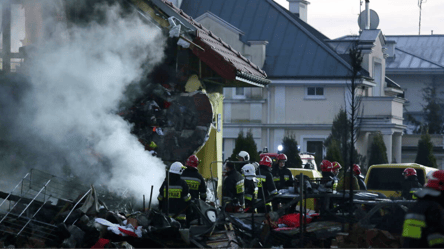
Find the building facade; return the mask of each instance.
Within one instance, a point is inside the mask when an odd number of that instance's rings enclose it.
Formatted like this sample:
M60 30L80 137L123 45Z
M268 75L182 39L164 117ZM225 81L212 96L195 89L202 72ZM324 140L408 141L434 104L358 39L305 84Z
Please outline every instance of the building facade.
M380 30L364 30L359 37L346 37L336 40L331 40L306 23L308 1L290 1L290 11L271 0L247 1L239 1L183 0L181 6L184 10L227 41L231 41L230 45L234 47L250 47L250 50L259 43L265 47L257 56L250 55L247 50L237 49L258 65L262 65L272 83L264 89L253 90L248 88L225 89L224 112L224 157L228 159L234 147L234 142L240 131L251 131L259 148L268 147L270 152L274 152L284 136L291 135L295 136L301 151L314 152L322 159L325 155L324 142L331 132L332 122L340 109L348 110L350 103L350 87L352 71L348 53L354 43L362 50L364 58L362 65L364 69L360 74L357 80L358 87L357 94L361 96L362 102L359 116L360 130L357 143L358 153L366 155L374 133L382 132L388 149L389 161L401 162L401 148L403 127L403 99L398 97L398 92L402 92L397 84L385 78L386 39ZM262 63L262 51L265 51L265 59Z
M387 36L387 55L388 53L386 72L387 76L401 85L404 90L406 102L404 108L404 114L407 127L402 149L403 161L412 162L415 160L419 136L413 133L420 127L406 117L411 117L419 123L425 122L424 118L425 114L423 108L426 103L424 100L423 91L426 87L435 87L440 100L444 99L444 52L442 48L444 47L444 35L398 35L396 36ZM444 148L442 134L433 135L434 152L439 167L444 168Z

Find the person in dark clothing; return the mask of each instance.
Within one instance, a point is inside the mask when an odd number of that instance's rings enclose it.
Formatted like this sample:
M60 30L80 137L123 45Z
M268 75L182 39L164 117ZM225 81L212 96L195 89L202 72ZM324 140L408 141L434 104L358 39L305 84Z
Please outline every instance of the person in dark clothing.
M414 193L418 197L418 201L410 207L405 217L402 234L403 240L402 248L444 248L444 198L443 194L444 188L444 170L438 170L428 173L428 181L425 185L424 188Z
M181 179L185 180L188 185L190 194L191 194L192 199L199 199L199 198L204 201L206 200L206 186L205 181L201 174L199 173L197 168L199 163L199 159L194 155L192 155L187 159L186 164L187 168L184 170L181 176Z
M334 177L333 171L333 167L331 162L327 160L323 160L320 165L322 177L323 181L324 179L326 180L332 178L330 177Z
M354 174L356 177L358 181L360 191L361 190L367 190L367 188L364 180L364 176L361 175L361 170L359 165L358 164L354 164L353 166L353 170Z
M277 189L279 190L284 189L288 189L288 188L293 186L294 182L293 177L291 172L287 167L286 169L285 164L287 160L287 156L284 154L279 154L277 158L278 162L278 166L273 172L273 180Z
M167 184L167 177L164 181L159 190L158 201L159 199L159 207L163 213L168 213L169 216L174 218L181 222L181 224L185 224L187 216L188 210L187 205L191 199L191 195L189 193L189 189L187 183L181 179L181 175L185 168L180 162L176 162L171 165L169 172L169 184ZM168 202L166 192L168 187Z
M258 190L259 198L263 200L267 200L271 195L276 195L278 192L276 188L274 183L273 178L271 171L272 163L273 163L271 157L265 156L259 161L259 166L256 172L256 174L258 181ZM267 213L272 211L272 202L270 201L265 203L265 208L262 204L258 207L258 211L262 213Z
M245 186L245 211L250 213L252 212L256 212L257 209L253 206L256 201L258 197L258 181L256 177L255 169L254 165L250 164L247 164L242 167L241 171L245 178L244 182Z
M235 170L234 164L230 163L225 164L226 170L226 177L223 183L222 193L223 199L223 204L227 204L226 209L227 212L239 212L243 210L244 204L244 191L245 193L244 184L244 178L239 172Z
M419 182L417 177L417 173L415 169L413 168L406 168L403 172L404 177L405 179L403 183L402 184L402 191L401 195L404 199L409 200L411 200L416 197L412 194L415 192L414 188L422 188L422 186Z

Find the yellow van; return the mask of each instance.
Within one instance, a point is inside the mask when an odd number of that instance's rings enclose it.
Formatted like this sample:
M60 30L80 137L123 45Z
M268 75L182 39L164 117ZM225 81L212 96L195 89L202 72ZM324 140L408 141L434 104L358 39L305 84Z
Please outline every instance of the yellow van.
M426 175L431 171L435 171L438 169L429 167L414 163L400 163L398 164L384 164L374 165L369 168L365 178L365 182L367 186L367 190L373 192L378 192L383 194L389 197L400 197L402 190L402 183L404 180L403 171L407 168L414 168L417 172L418 180L423 186L426 181Z
M310 169L294 168L288 168L292 173L292 174L294 177L300 175L302 172L302 174L307 176L311 179L320 179L322 178L322 174L319 171Z

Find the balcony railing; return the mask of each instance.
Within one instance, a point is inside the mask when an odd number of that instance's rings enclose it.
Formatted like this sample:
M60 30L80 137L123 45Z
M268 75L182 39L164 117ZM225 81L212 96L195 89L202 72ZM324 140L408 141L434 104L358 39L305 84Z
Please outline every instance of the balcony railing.
M404 99L399 98L395 97L363 97L361 100L361 108L360 112L359 117L363 122L367 122L390 123L395 124L402 125L403 121L403 109Z

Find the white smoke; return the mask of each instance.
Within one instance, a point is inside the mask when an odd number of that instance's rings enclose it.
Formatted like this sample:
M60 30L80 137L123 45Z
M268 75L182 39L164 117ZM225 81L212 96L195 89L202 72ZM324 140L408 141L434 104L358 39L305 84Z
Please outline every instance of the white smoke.
M18 115L16 130L21 132L13 135L14 139L23 141L34 152L33 165L56 175L68 166L71 173L87 181L103 184L116 189L127 188L140 200L143 194L148 195L152 184L157 191L165 176L165 166L161 160L150 155L134 135L130 134L131 125L116 114L120 102L125 99L124 93L127 87L144 79L148 70L163 60L165 39L156 27L152 27L141 21L136 14L122 18L120 8L116 6L107 6L105 10L105 21L100 23L92 23L85 27L69 27L58 23L50 39L39 45L37 50L32 56L28 69L31 90L26 93L23 104Z

